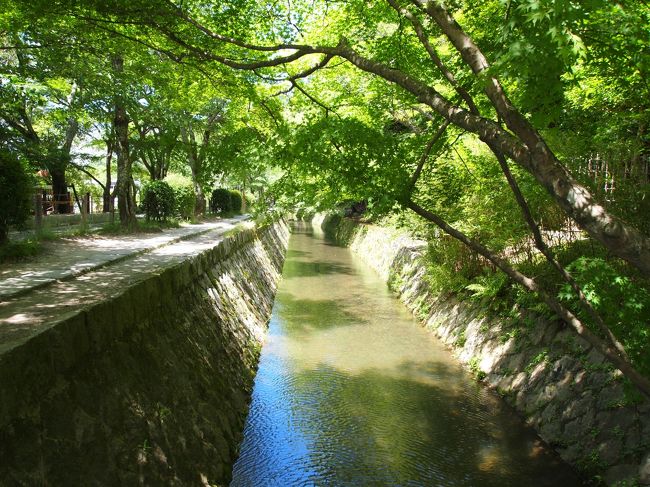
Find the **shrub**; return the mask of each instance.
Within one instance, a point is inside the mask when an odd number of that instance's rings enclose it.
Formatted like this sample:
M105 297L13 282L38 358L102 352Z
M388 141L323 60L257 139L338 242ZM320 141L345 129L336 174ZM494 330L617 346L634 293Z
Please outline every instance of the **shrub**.
M243 200L242 193L236 190L230 190L231 210L236 213L241 213L242 208L243 204Z
M0 244L4 243L7 239L8 230L10 225L15 225L19 226L25 223L30 214L32 203L32 182L19 160L10 152L3 148L0 152L0 192Z
M17 262L26 261L43 251L40 241L32 239L33 240L29 240L12 242L8 242L0 246L0 263L11 262Z
M146 216L147 220L153 219L159 221L163 221L174 215L176 204L174 191L170 185L164 181L151 181L144 186L143 193L142 206Z
M602 258L580 257L567 267L580 286L587 299L623 344L630 359L640 372L650 376L650 308L650 283L640 278L635 279L626 274L626 266L617 267L614 261L610 263ZM568 284L564 284L559 293L559 299L574 305L580 318L591 325L591 319L578 304L578 298Z
M187 220L191 220L194 216L194 212L196 201L194 190L192 183L189 179L182 176L174 176L175 177L166 178L166 182L170 185L174 193L175 199L175 203L174 214L180 218Z
M224 188L216 188L212 193L210 201L210 208L212 212L217 213L224 213L228 212L232 210L232 200L230 191Z

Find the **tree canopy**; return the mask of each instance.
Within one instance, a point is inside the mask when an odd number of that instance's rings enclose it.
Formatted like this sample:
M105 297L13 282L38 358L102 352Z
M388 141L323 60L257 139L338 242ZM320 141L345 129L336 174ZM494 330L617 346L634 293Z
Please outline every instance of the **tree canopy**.
M646 366L630 360L624 348L631 334L605 321L574 275L549 237L579 228L640 280L650 277L648 99L650 8L641 0L621 2L553 0L427 1L423 0L251 2L160 1L36 0L29 2L10 0L0 19L2 46L0 133L2 143L33 168L49 168L53 179L75 163L71 148L79 138L102 139L117 161L117 192L122 222L131 222L135 210L133 173L141 166L151 180L163 179L170 169L193 178L197 213L203 212L215 180L229 178L242 189L257 187L269 193L265 199L284 209L331 208L344 201L364 201L375 216L399 212L415 229L432 224L469 248L476 261L497 268L530 292L602 353L646 394L650 394ZM570 291L572 299L563 299L556 284L545 283L507 253L527 240ZM416 223L408 212L421 216L428 224Z

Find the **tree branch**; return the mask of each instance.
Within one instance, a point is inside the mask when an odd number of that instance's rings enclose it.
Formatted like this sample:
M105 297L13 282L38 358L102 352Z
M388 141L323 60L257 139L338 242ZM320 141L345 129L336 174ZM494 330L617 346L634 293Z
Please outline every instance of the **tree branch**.
M433 222L447 234L460 241L470 248L490 261L513 280L531 292L537 293L540 299L550 308L581 337L582 337L597 350L611 363L617 368L646 396L650 399L650 381L638 372L628 360L620 355L617 350L605 342L592 332L574 315L556 299L539 287L535 280L528 277L512 267L507 261L453 227L438 215L427 210L416 204L412 199L405 204L410 209L427 220Z
M412 176L407 189L407 193L410 197L420 176L424 166L434 145L442 136L451 122L445 120L429 140L421 157L414 173Z
M470 111L475 114L479 113L477 106L467 90L460 85L455 77L451 72L444 64L431 44L422 24L418 18L405 8L400 7L396 0L387 0L390 5L400 14L409 20L420 42L423 46L431 59L438 69L453 87L461 98L465 101Z
M560 264L544 241L539 227L535 221L525 198L517 182L508 165L506 158L496 150L492 149L493 152L496 157L509 185L522 212L524 219L532 233L535 244L538 249L546 259L559 273L575 292L581 305L586 311L600 330L607 338L610 343L618 352L623 357L627 359L627 354L624 347L606 324L587 299L582 290L571 274Z
M103 190L107 189L106 188L105 184L104 184L96 178L93 174L88 171L85 167L71 161L70 164L74 167L82 172L88 176L97 183L98 183Z

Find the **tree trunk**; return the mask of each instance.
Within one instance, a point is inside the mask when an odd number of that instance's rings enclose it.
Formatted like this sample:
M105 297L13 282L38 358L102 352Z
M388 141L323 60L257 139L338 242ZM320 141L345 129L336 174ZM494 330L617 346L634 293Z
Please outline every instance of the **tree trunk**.
M67 214L72 212L72 205L70 204L70 200L65 173L65 167L61 168L60 165L52 165L49 170L52 181L52 188L54 203L54 212L62 214Z
M246 213L247 209L246 194L246 176L244 176L242 184L242 192L241 190L242 196L242 210L241 208L242 213Z
M48 167L52 180L52 188L55 202L54 209L56 213L67 214L73 212L73 207L70 203L66 174L70 159L71 148L74 140L78 132L78 121L73 117L69 117L67 126L63 143L60 150L51 151L48 160ZM72 104L76 91L76 84L73 88L68 98L68 103Z
M192 127L187 128L181 125L181 136L184 144L185 144L188 155L188 164L191 170L191 173L195 196L195 206L194 213L196 217L198 217L204 214L206 209L206 199L199 180L202 161L198 154L196 139Z
M103 195L103 206L102 210L105 214L112 210L111 199L111 186L112 182L111 173L111 165L114 147L114 140L111 138L106 140L107 149L106 160L106 177L104 190Z
M200 183L198 182L198 178L193 168L192 169L192 177L195 196L196 200L195 203L194 216L198 217L204 214L206 210L206 199L202 188Z
M122 227L133 231L137 226L135 197L134 192L134 183L132 177L132 163L129 150L129 141L128 130L129 120L121 93L115 100L115 108L113 124L116 138L117 170L116 192L118 200L120 223ZM118 55L113 57L112 64L116 77L120 77L123 71L123 58Z

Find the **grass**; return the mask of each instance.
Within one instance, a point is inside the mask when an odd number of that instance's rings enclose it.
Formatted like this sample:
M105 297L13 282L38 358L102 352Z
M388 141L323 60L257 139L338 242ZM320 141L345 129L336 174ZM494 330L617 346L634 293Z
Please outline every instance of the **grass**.
M27 261L42 252L42 248L41 241L37 239L30 239L28 240L13 242L8 242L0 246L0 263L6 263Z
M143 233L161 233L164 229L175 228L180 228L180 221L173 219L164 221L142 220L138 220L137 228L133 231L122 227L119 222L108 223L103 226L96 232L101 235L121 235Z
M87 225L83 227L77 227L61 232L55 232L52 228L45 226L40 229L32 236L23 240L9 241L0 246L0 263L12 263L29 261L43 252L43 243L59 240L59 239L72 236L84 236L91 233Z
M596 310L624 345L633 365L644 375L650 378L650 321L648 313L650 309L650 280L619 259L612 258L605 251L585 240L580 240L553 249L557 259L571 271ZM477 266L472 257L460 252L453 241L448 247L444 241L429 246L428 279L432 289L439 292L456 294L459 298L477 301L493 315L499 316L513 324L501 339L505 342L512 336L530 329L535 322L528 316L539 316L552 320L557 319L553 312L538 297L506 279L504 275L489 268ZM602 335L571 289L563 281L553 266L539 255L529 261L523 261L515 266L524 273L534 277L538 284L556 297L598 335Z
M33 237L19 241L10 241L0 246L0 264L7 263L28 261L42 252L42 243L69 237L82 237L94 234L105 235L119 235L160 233L167 229L180 228L181 223L197 224L202 222L194 219L188 222L175 219L171 219L164 221L158 221L139 219L137 229L133 231L121 227L119 221L106 223L98 229L94 229L88 224L73 225L69 230L55 232L50 226L43 226ZM231 212L218 217L227 218L237 215Z

